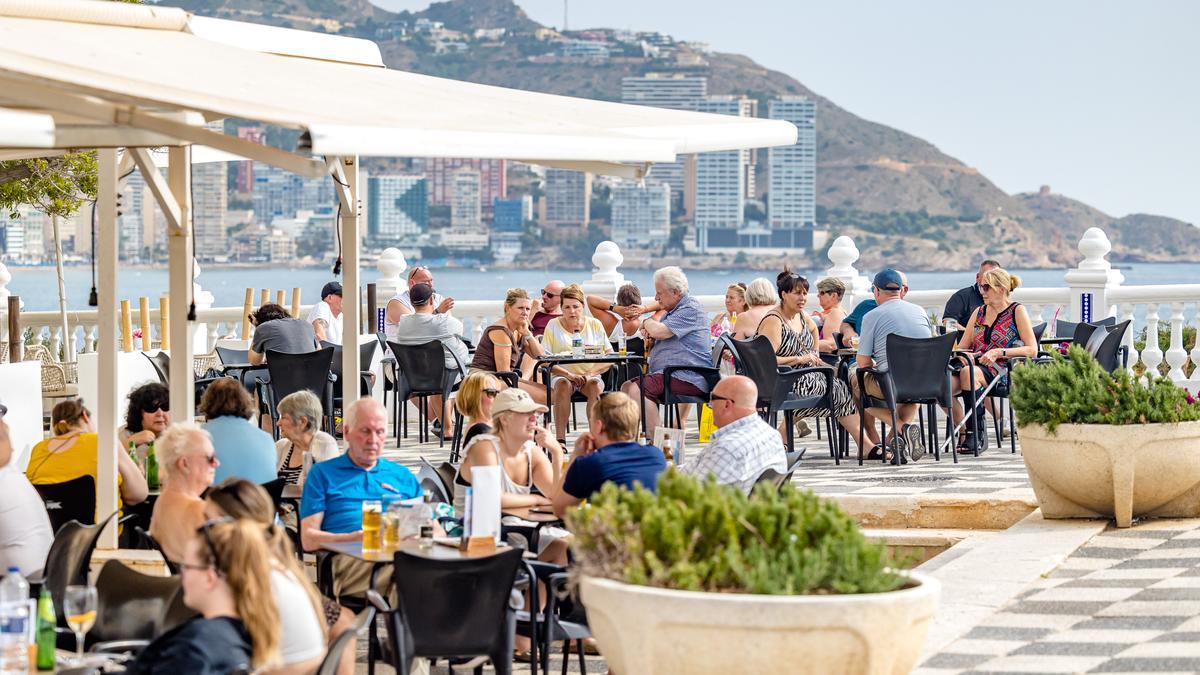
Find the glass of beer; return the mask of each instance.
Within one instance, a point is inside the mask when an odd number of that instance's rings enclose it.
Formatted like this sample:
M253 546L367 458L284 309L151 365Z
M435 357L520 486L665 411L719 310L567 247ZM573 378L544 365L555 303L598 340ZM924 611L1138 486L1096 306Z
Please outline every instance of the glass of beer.
M381 547L382 506L380 500L363 500L362 508L363 551L379 551Z
M383 514L383 546L385 550L393 551L399 548L401 539L400 528L401 530L401 520L403 516L399 502L392 502L388 507Z

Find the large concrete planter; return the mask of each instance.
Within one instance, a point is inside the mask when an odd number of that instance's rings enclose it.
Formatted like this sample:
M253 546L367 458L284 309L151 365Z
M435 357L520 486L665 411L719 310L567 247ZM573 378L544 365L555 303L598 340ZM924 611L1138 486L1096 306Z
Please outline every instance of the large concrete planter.
M914 583L903 589L879 594L783 596L689 592L633 585L589 576L581 580L581 594L591 628L603 656L615 675L766 673L795 674L897 675L908 673L915 666L935 611L940 585L936 580L918 573L909 573Z
M1150 517L1200 517L1200 421L1174 424L1106 425L1061 424L1052 435L1041 425L1020 426L1021 449L1030 480L1045 518L1114 518L1118 527L1129 527L1133 518Z

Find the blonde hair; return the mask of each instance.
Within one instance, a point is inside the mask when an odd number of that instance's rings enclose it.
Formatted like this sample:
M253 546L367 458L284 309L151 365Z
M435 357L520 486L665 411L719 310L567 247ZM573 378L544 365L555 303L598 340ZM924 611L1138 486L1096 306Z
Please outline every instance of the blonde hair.
M726 292L733 291L737 297L739 297L745 308L745 309L738 311L745 311L749 309L749 304L747 298L747 286L741 282L736 282L728 285Z
M745 294L747 302L750 307L754 307L774 305L777 300L775 285L766 278L760 277L753 280L748 286Z
M1010 293L1015 290L1020 286L1021 280L1017 275L1011 274L1002 268L998 267L994 267L982 273L980 277L982 282L996 288L1003 289Z
M522 288L511 288L506 291L506 294L504 304L506 308L514 306L518 300L524 299L528 300L530 297L527 291Z
M503 388L501 381L490 373L476 372L467 376L461 384L455 399L455 407L464 418L477 421L482 414L481 403L484 389L490 388L499 389Z
M563 289L560 293L560 300L573 299L583 304L586 309L587 306L586 297L579 285L575 284L571 284Z
M193 422L179 422L169 426L156 441L155 450L158 460L160 474L167 478L174 471L177 461L190 450L194 449L197 438L206 438L211 445L211 434Z
M819 292L835 292L839 299L843 298L846 290L845 284L839 279L835 277L827 277L817 282L817 288Z
M616 442L633 440L637 437L640 421L640 413L638 404L627 395L621 392L613 392L605 395L594 405L592 414L595 419L603 423L605 435L612 441Z
M238 615L250 636L252 648L252 664L256 669L274 665L280 660L281 620L270 583L271 562L274 557L269 548L260 523L245 519L232 520L206 523L196 535L202 540L198 550L202 563L213 566L229 585Z
M52 411L52 432L56 435L63 435L69 432L85 415L90 416L90 412L83 404L82 399L69 399L55 405Z

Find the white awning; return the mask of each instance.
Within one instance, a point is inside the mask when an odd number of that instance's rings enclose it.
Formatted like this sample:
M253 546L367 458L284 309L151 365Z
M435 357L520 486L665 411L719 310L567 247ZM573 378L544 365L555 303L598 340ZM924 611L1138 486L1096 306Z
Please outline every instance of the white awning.
M172 113L199 113L208 119L235 117L304 130L306 150L323 155L526 158L556 161L643 163L674 160L677 154L794 144L796 128L788 122L668 110L543 94L437 78L378 67L377 47L366 41L193 17L177 9L86 0L0 0L0 106L66 112L100 122L171 135L178 128L159 123L158 117Z

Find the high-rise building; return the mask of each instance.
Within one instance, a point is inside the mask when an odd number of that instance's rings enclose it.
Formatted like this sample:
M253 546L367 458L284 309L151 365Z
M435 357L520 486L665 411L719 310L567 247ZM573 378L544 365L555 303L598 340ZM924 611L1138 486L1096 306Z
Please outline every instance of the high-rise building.
M659 107L680 110L696 110L697 104L707 96L707 78L673 73L652 73L642 76L622 77L621 103ZM681 204L688 203L684 160L680 158L673 162L654 163L647 181L651 183L664 183L670 186L673 200L678 200ZM686 217L690 218L693 214L689 210Z
M480 200L481 186L481 174L479 170L468 168L460 168L453 173L453 186L451 204L451 230L479 230L482 226L482 212Z
M254 162L250 160L237 162L236 171L235 188L238 193L249 194L254 191ZM237 133L239 139L259 144L265 144L265 128L258 126L244 126L238 128Z
M751 163L752 153L749 149L699 153L696 158L695 181L695 223L698 249L705 252L710 243L715 246L736 245L738 232L743 226L747 184L746 172L753 170ZM728 96L710 96L697 104L697 111L702 112L747 117L754 117L756 101L744 97Z
M195 232L195 256L201 260L211 260L228 255L228 238L226 228L228 185L228 162L211 162L194 164L192 168L193 225Z
M525 220L526 206L526 198L519 199L495 199L493 209L493 219L491 231L496 232L522 232Z
M146 184L140 170L134 170L125 180L120 193L121 208L118 220L119 256L122 261L133 261L141 258L145 241L147 222L153 227L153 198L148 195ZM152 210L149 219L145 216L144 209L148 207Z
M44 230L50 226L48 217L34 207L27 205L20 205L14 210L18 217L14 219L8 218L9 213L4 213L5 241L5 256L8 260L21 263L39 263L46 259L53 259L52 249L48 254L44 246Z
M768 149L769 186L767 210L769 224L772 231L772 245L778 247L812 248L821 245L814 239L816 227L816 190L815 186L816 164L816 102L801 96L789 96L769 101L768 118L789 121L798 128L798 142L793 146L775 147Z
M425 174L429 182L428 192L430 205L450 206L453 198L454 174L460 168L474 169L480 173L480 186L481 212L484 217L490 217L494 199L507 197L507 161L496 159L428 158L420 158L413 161L414 170Z
M368 194L368 237L383 242L395 242L407 235L414 235L422 232L428 227L428 179L422 175L385 175L369 177L367 182Z
M612 188L611 239L622 246L642 248L663 246L670 237L670 187L663 184L623 183Z
M544 211L540 218L542 225L564 230L579 230L585 228L589 222L591 189L591 177L589 173L557 168L546 168L544 191Z
M268 225L277 217L292 218L299 210L315 210L320 207L335 203L336 197L332 180L327 177L309 179L261 162L254 162L254 186L253 202L256 222Z

